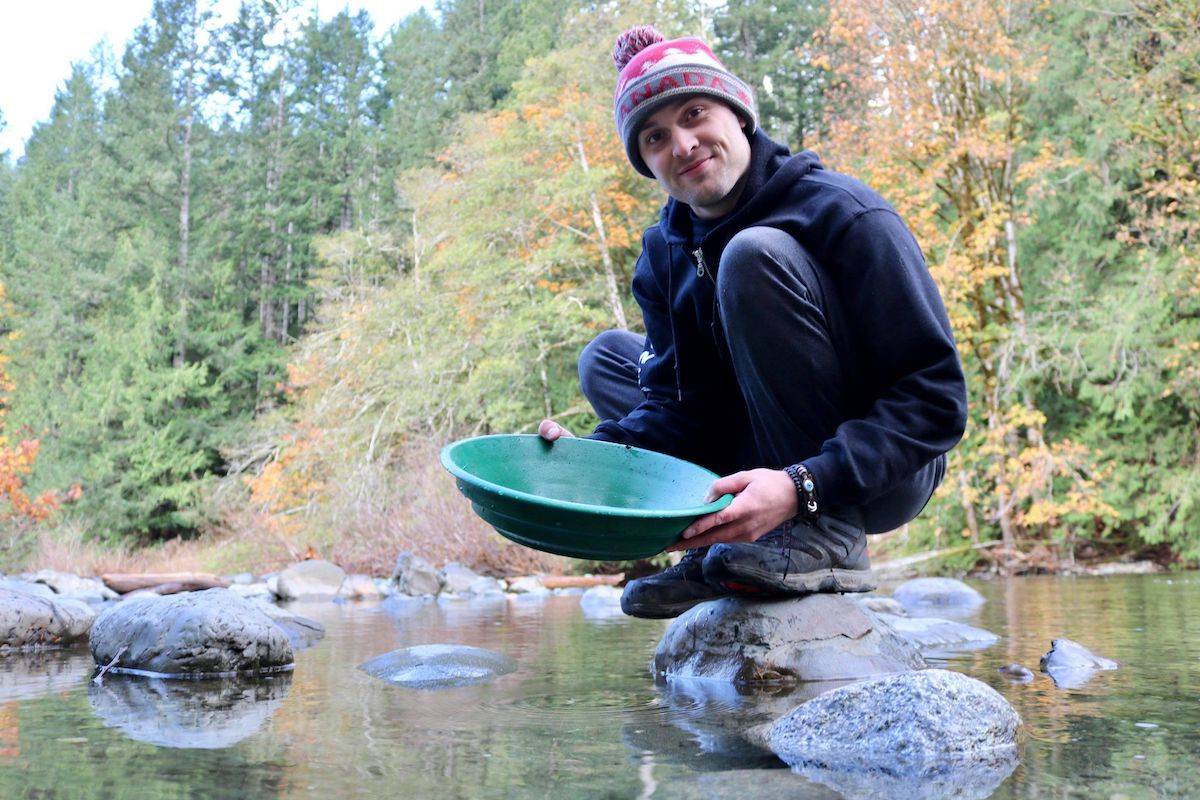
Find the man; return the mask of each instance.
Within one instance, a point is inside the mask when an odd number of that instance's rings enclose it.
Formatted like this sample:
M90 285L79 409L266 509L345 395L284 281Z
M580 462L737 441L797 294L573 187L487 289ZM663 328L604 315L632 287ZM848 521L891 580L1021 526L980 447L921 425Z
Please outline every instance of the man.
M606 331L586 348L579 362L582 389L602 420L592 438L642 447L690 460L725 475L713 484L710 496L735 495L729 507L696 521L683 532L684 557L676 566L628 584L621 602L626 613L647 617L674 617L697 603L731 593L781 597L819 591L867 591L875 587L866 554L866 534L894 529L917 516L945 474L945 454L960 440L966 421L965 383L943 303L911 233L882 197L854 179L826 170L812 151L794 155L759 131L752 91L695 38L666 41L652 27L637 27L619 36L613 55L619 71L615 100L616 123L630 161L639 173L655 179L669 196L658 223L645 232L632 286L647 328L644 340L626 331ZM549 440L570 434L550 419L538 431Z

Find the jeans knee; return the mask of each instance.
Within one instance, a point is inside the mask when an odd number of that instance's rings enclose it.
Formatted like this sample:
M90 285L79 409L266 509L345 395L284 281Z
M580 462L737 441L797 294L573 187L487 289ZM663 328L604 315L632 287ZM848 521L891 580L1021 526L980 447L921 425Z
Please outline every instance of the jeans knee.
M806 285L808 279L804 268L809 262L809 255L792 236L776 228L760 226L744 229L733 236L722 253L717 278L717 293L724 309L734 313L740 307L748 303L747 309L752 311L757 301L761 301L765 293L775 290L783 283L796 283L803 296L812 296ZM791 272L790 280L786 280L781 271Z
M578 372L581 390L585 396L591 398L595 383L601 372L600 365L607 359L611 360L614 352L618 349L617 345L624 332L615 330L606 330L599 334L583 348L578 360Z

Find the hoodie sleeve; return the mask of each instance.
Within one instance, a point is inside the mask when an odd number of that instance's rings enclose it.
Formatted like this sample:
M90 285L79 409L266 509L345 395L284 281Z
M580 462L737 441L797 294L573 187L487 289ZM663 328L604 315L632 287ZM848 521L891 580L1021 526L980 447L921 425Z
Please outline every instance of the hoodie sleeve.
M602 421L589 438L635 446L690 460L697 460L696 445L704 440L700 433L704 426L704 417L699 411L705 404L698 402L697 391L682 388L677 371L675 334L668 305L669 299L652 273L643 238L643 251L635 268L633 284L633 293L642 311L646 332L646 344L639 368L639 383L644 399L622 419Z
M822 446L818 455L803 461L814 476L823 506L857 506L869 501L953 447L960 440L966 425L967 401L965 380L944 305L915 239L894 210L877 208L865 211L850 222L827 253L842 301L856 321L855 344L881 392L863 416L844 422Z

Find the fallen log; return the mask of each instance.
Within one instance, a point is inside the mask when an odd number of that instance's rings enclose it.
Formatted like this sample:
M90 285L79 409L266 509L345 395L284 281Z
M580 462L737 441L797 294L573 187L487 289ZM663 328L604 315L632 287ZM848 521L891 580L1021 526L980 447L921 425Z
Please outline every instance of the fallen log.
M624 578L624 572L612 575L540 575L536 576L543 586L548 589L573 588L589 588L597 586L617 586Z
M974 550L985 550L1002 544L999 540L995 540L934 550L914 555L883 562L872 565L872 570L878 578L894 578L903 576L908 569L918 564Z
M125 594L140 589L155 588L171 584L182 584L174 591L181 591L183 586L188 586L188 591L222 587L227 588L230 583L215 575L204 573L181 572L179 573L110 573L100 575L101 581L112 590L120 594Z

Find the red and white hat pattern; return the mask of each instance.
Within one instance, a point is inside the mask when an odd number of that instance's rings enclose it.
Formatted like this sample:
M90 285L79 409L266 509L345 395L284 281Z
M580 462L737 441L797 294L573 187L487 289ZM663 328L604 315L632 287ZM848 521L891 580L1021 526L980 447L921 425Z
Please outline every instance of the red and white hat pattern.
M753 94L748 85L729 72L703 41L693 37L665 41L652 26L639 26L626 31L617 40L613 54L619 73L614 98L616 124L631 163L643 175L654 177L637 152L637 134L644 121L663 104L686 94L702 94L712 96L724 102L748 122L746 133L751 135L757 126L757 114Z

